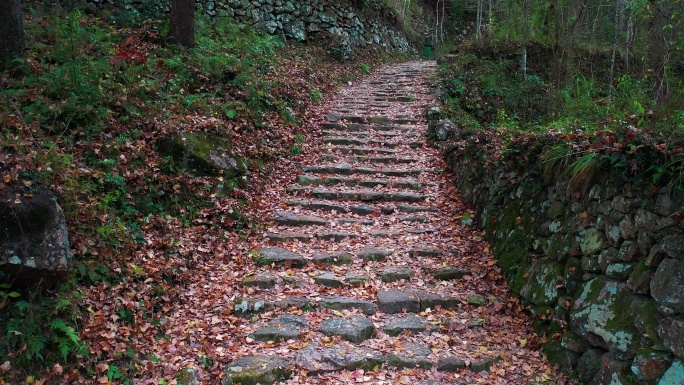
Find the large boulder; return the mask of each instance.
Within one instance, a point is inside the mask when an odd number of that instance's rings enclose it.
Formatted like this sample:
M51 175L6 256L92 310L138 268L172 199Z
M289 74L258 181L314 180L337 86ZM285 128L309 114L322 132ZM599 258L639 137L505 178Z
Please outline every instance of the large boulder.
M613 281L604 276L600 276L585 283L575 298L570 314L570 327L573 332L593 345L607 349L615 355L618 359L625 360L633 358L645 345L649 344L648 338L642 335L636 327L635 323L639 310L634 307L632 302L638 302L636 297L626 283Z
M652 295L658 303L673 309L679 312L684 312L684 260L671 258L666 258L660 263L652 280L651 279L650 287Z
M25 181L23 186L0 190L0 224L0 271L7 272L18 285L33 287L40 284L50 288L69 275L72 267L72 260L65 217L56 197L48 188Z
M244 160L234 155L232 149L230 137L216 135L212 135L201 132L194 132L192 133L184 133L172 138L162 139L158 141L158 147L161 152L171 155L179 166L197 175L223 175L229 177L233 177L241 175L246 172L246 166Z

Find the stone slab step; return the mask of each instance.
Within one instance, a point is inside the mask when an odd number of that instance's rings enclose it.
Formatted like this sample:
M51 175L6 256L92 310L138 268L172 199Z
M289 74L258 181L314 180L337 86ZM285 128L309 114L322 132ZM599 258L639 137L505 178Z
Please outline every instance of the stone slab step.
M294 267L299 267L303 266L308 262L305 258L282 248L276 247L272 247L268 248L262 248L257 251L251 253L257 265L269 265L273 264L278 265L288 265Z
M377 292L377 305L379 311L390 314L396 314L406 312L411 312L416 313L439 306L445 309L455 309L461 306L461 300L454 297L444 297L421 290L408 290L404 291L396 290L387 290Z
M334 310L342 310L359 309L363 313L367 315L371 315L376 313L376 307L374 303L369 301L356 299L356 298L341 296L326 296L319 299L318 305L323 308L328 308Z
M312 235L308 233L295 232L289 231L285 231L280 233L267 233L263 236L268 240L274 242L288 242L293 241L308 242L312 239Z
M342 251L344 252L328 253L314 253L312 258L313 262L317 264L330 265L342 265L351 264L353 261L353 255L350 253Z
M336 200L362 201L367 202L410 202L414 203L424 201L426 197L424 195L410 192L386 192L371 190L349 190L345 191L341 190L332 190L321 188L316 188L311 191L311 195L319 199Z
M367 371L371 371L378 367L382 366L385 361L384 355L377 351L362 347L354 347L342 349L338 347L325 348L315 345L311 345L299 351L295 358L296 366L301 369L307 371L309 375L314 375L345 370L353 371L359 369Z
M410 313L403 316L391 316L387 324L384 326L383 331L390 336L396 336L401 334L405 331L409 333L421 333L429 330L429 324L427 320L420 316L414 313Z
M409 179L395 180L384 178L350 178L329 176L324 178L322 177L306 175L299 175L297 178L297 183L301 185L329 186L338 185L368 187L384 186L388 187L412 189L416 190L424 187L423 183L419 181Z
M375 326L369 319L363 316L356 316L351 319L337 318L329 318L322 321L320 325L320 330L324 335L331 336L338 336L345 340L358 344L372 337L372 336L375 331Z
M327 220L322 218L310 215L303 215L295 214L287 211L279 210L275 212L274 219L275 223L280 225L295 226L304 226L319 225L323 226L328 224Z
M420 160L415 158L407 158L395 156L354 156L350 158L355 162L364 163L389 164L415 164L420 162Z
M401 152L397 150L379 148L355 147L333 147L332 151L342 154L366 155L371 154L396 154Z
M366 145L367 141L362 139L358 139L346 137L323 137L323 142L327 144L338 145L354 145L361 146Z
M327 174L350 175L354 174L371 175L376 174L388 176L417 176L423 173L435 172L433 171L435 170L422 168L399 169L387 167L378 168L364 167L354 167L349 164L339 164L335 165L328 165L308 166L303 168L303 171L307 173L318 174Z

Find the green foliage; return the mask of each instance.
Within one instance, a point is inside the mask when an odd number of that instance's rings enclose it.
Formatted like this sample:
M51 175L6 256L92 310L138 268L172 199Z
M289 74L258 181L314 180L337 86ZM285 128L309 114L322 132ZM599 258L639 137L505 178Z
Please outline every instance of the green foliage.
M372 71L371 70L370 66L366 63L361 63L360 66L361 71L364 73L368 74Z
M49 365L53 363L66 362L73 357L84 356L88 354L86 346L79 338L76 330L80 314L76 305L81 293L73 291L73 288L65 286L58 292L51 295L39 291L22 293L18 291L12 291L7 294L0 313L0 360L4 361L8 360L15 366L30 370L38 365ZM8 284L3 284L2 288L7 288Z

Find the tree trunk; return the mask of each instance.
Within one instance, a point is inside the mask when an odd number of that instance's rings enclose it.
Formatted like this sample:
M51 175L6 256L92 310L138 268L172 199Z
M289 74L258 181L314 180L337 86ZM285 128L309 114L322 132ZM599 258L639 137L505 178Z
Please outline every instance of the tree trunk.
M25 45L23 23L23 14L21 8L21 0L5 0L0 3L0 33L0 69L3 69L12 59L23 56Z
M171 21L169 35L173 41L183 46L190 48L195 46L194 27L195 0L174 0L173 2L171 14Z

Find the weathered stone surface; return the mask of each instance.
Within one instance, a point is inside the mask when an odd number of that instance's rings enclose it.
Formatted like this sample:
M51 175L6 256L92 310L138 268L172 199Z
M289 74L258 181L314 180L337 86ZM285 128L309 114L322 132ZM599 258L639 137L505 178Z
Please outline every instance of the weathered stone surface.
M174 374L174 378L178 384L191 385L200 385L201 382L197 374L197 370L193 368L185 368L180 370Z
M556 364L565 369L572 370L577 364L578 358L576 353L562 346L562 343L558 341L551 341L542 345L542 348L548 359L550 363Z
M471 370L477 372L485 371L489 371L494 363L495 363L499 360L497 358L487 357L482 357L484 358L479 358L472 361L470 367Z
M424 332L428 326L428 321L416 314L411 313L405 316L392 316L387 324L383 329L385 333L391 336L396 336L405 331L412 333L417 333Z
M451 137L455 135L458 130L455 124L447 119L442 120L435 120L430 122L428 126L428 134L435 138L435 140L440 141L445 141Z
M410 279L416 273L413 269L406 267L401 267L390 266L382 268L378 271L378 275L379 275L382 281L388 283L398 281L403 279L406 280Z
M662 320L658 329L659 336L663 339L664 345L678 357L684 360L684 318L672 316L674 317L667 317Z
M413 343L406 343L403 347L404 351L396 353L390 354L387 357L387 365L402 368L415 368L428 369L432 368L433 364L429 356L433 352L428 347Z
M66 222L63 212L52 192L44 186L23 187L0 189L0 249L0 271L6 272L14 283L22 286L35 287L42 285L51 287L56 285L70 274L72 266L72 259Z
M433 207L426 206L410 205L401 204L397 206L397 210L401 212L407 213L428 212L438 212L438 209Z
M536 305L542 305L547 306L555 303L560 295L558 287L559 284L558 277L563 274L563 267L553 259L547 258L535 259L526 271L529 278L520 291L521 296L530 302Z
M347 238L354 238L358 235L354 233L344 232L338 232L335 231L331 232L320 232L315 234L316 238L323 240L328 240L332 241L339 242Z
M638 331L630 320L634 319L631 303L634 295L626 284L613 281L602 275L586 283L575 298L570 313L570 327L572 331L592 344L609 350L627 359L633 358L641 347L642 342Z
M676 310L680 312L684 312L684 259L665 258L659 265L651 282L651 291L652 295L660 304Z
M364 140L351 138L337 137L326 137L322 139L326 143L336 145L365 145L366 141Z
M619 360L611 353L606 353L601 356L599 368L591 384L620 384L629 385L634 384L629 362Z
M383 194L383 200L389 202L422 202L425 198L425 196L420 194L408 192L388 192Z
M366 284L370 279L368 275L360 273L352 272L350 272L345 275L345 277L344 281L348 284L354 286L362 286Z
M300 206L307 209L341 213L348 211L346 206L341 205L323 201L293 199L287 202L289 206Z
M160 151L167 154L171 155L179 165L181 167L199 175L216 175L221 174L229 177L233 177L244 174L246 170L245 162L240 158L234 155L232 151L231 138L227 136L210 135L202 132L184 133L172 138L159 140L157 144Z
M253 258L258 265L267 265L274 264L279 265L302 266L306 264L306 259L285 249L277 247L270 248L262 248L258 251L254 253Z
M590 228L581 232L580 235L581 238L580 249L583 255L592 255L597 253L601 251L603 243L606 239L606 238L603 232L597 229Z
M267 233L263 236L270 241L275 242L283 242L294 241L307 242L311 240L312 236L309 234L297 232L289 231L285 231L280 233Z
M306 215L299 215L286 211L279 210L275 212L274 221L278 224L290 226L327 225L328 221L322 218L314 216Z
M684 384L684 362L680 360L675 360L672 364L663 375L657 385L677 385Z
M377 294L377 300L378 308L381 312L392 314L401 313L405 311L408 312L412 312L416 313L420 311L420 301L417 295L411 291L406 291L390 290L388 291L379 291Z
M409 254L413 256L422 257L438 257L442 255L442 250L438 248L434 247L417 247L419 248L414 248L409 251Z
M393 254L393 250L377 248L378 247L363 247L357 252L357 257L367 261L383 261L389 256Z
M241 281L242 286L251 286L258 287L264 289L271 288L275 286L276 276L272 274L267 272L255 274L254 275L243 278L242 283Z
M488 303L487 302L483 295L474 294L476 295L471 295L466 298L466 302L471 305L478 306L484 306Z
M330 254L324 253L314 253L313 258L313 262L322 264L327 265L338 265L351 264L353 259L353 254L346 252L338 252Z
M646 351L638 354L632 362L630 369L639 381L654 381L660 379L664 373L672 364L672 359L670 355L664 352L650 351Z
M272 384L283 379L289 378L293 372L293 368L289 362L279 357L273 356L260 355L254 356L243 357L228 364L224 371L225 375L221 381L221 385L243 384L242 385Z
M322 286L333 287L341 287L343 283L338 277L336 277L334 273L330 272L326 272L319 275L315 278L315 283Z
M365 205L354 205L349 208L352 213L359 215L371 215L375 213L375 209L371 206Z
M319 302L319 306L335 310L354 309L359 309L365 314L370 315L375 314L376 310L375 304L369 301L361 300L354 298L350 297L334 296L329 297L321 297Z
M441 280L454 280L463 278L465 275L469 274L469 272L461 268L453 266L438 268L434 269L430 269L430 273L434 279Z
M321 322L320 331L324 334L330 336L335 335L339 336L348 341L356 343L360 343L370 338L376 330L373 324L368 318L361 316L357 316L351 319L337 318L326 319Z
M466 368L467 366L463 360L455 356L446 356L444 357L439 357L437 365L437 370L441 372L449 372L453 373Z
M416 290L415 295L419 297L421 311L425 311L428 309L434 309L438 306L444 309L455 309L461 306L461 300L455 297L446 297L423 290Z
M251 334L248 337L258 341L284 341L298 339L299 337L299 328L291 325L284 325L280 326L272 325L267 325L261 327Z
M362 369L367 371L383 364L385 360L383 355L376 351L360 347L354 347L342 349L338 347L327 348L323 348L315 346L309 346L299 351L296 357L295 362L298 367L307 371L311 374L316 374L344 370L351 370Z

